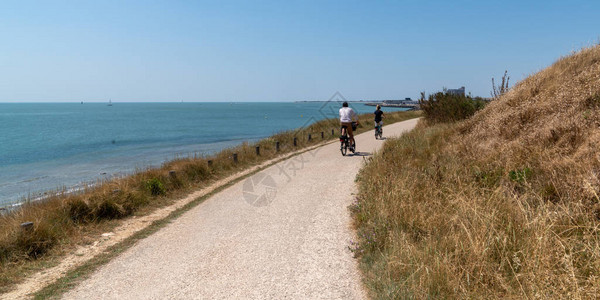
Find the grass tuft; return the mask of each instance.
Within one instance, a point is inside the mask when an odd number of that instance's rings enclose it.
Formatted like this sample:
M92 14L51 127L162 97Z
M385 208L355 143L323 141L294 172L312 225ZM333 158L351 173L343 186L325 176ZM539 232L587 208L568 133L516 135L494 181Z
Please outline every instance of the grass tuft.
M71 220L76 223L83 223L87 222L91 220L93 215L93 211L91 207L82 199L78 198L79 199L73 199L69 201L65 202L66 212Z

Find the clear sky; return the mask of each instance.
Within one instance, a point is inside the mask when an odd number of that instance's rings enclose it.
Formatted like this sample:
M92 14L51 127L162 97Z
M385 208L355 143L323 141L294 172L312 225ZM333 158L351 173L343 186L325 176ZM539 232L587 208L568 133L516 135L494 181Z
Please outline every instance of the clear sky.
M463 86L474 95L489 96L492 77L499 78L506 69L514 82L547 66L558 58L582 47L597 44L600 39L600 0L491 1L211 1L0 1L0 102L127 101L269 101L326 100L338 90L349 100L417 98L420 91L430 92Z

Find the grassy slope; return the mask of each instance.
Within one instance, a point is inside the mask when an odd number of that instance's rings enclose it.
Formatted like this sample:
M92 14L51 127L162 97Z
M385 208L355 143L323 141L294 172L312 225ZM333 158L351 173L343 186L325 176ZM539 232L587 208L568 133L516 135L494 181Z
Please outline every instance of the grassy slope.
M192 191L207 186L211 183L248 167L320 142L337 138L339 124L338 120L323 120L304 128L278 134L252 145L246 144L225 150L211 157L202 157L175 160L165 164L160 168L147 170L125 178L109 181L78 195L57 195L43 202L29 204L14 213L0 216L0 292L5 291L13 284L20 281L27 274L54 264L69 250L80 244L93 242L103 232L118 225L120 219L133 215L144 215L159 207L166 205ZM420 112L398 112L388 114L388 121L396 122L420 116ZM20 229L20 223L34 221L34 227L28 231ZM362 124L371 124L372 115L366 114L361 116ZM238 163L232 163L232 153L238 153ZM275 141L280 141L280 151L276 152ZM260 157L255 154L255 146L260 146ZM293 146L293 138L297 138L297 147ZM368 126L358 129L364 131L372 128ZM170 171L176 171L175 176L168 175ZM307 140L308 134L312 134L312 141ZM212 166L208 165L207 160L212 160ZM333 128L337 131L330 135ZM320 138L324 131L324 139Z
M384 147L360 173L360 194L356 204L352 207L359 232L359 241L354 251L360 258L367 285L375 298L598 298L600 293L600 158L597 153L600 145L600 49L599 45L561 59L548 68L520 82L507 93L470 119L459 123L434 125L420 124L416 130L397 139L389 140Z

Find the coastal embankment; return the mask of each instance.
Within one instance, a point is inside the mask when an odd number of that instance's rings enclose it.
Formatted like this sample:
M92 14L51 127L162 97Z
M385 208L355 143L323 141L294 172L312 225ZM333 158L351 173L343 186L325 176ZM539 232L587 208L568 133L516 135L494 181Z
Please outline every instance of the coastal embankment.
M66 255L73 255L80 245L96 245L110 235L104 235L129 220L147 215L161 207L165 207L176 202L190 193L208 186L217 181L264 162L312 145L316 145L337 138L337 129L338 125L336 120L323 120L304 128L279 134L252 144L245 144L225 150L212 156L180 159L166 163L160 168L148 170L125 178L116 179L95 187L83 194L73 195L58 195L43 202L25 205L16 212L0 218L3 230L0 241L0 248L2 255L2 288L5 293L14 285L37 271L46 269L48 265L56 265ZM420 113L410 112L389 113L387 121L391 123L417 117ZM365 124L370 124L371 115L363 115L360 121ZM34 225L27 229L21 228L20 224L31 221ZM359 128L360 132L371 128ZM115 245L119 250L122 246Z

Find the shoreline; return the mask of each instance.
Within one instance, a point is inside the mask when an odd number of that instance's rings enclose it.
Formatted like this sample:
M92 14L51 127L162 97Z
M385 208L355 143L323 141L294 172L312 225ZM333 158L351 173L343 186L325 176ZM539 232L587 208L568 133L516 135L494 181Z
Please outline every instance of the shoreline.
M192 159L202 157L211 156L226 149L236 147L244 143L253 143L268 138L273 135L249 139L248 140L234 139L212 143L185 145L180 145L170 148L187 148L207 146L210 150L206 152L174 152L169 156L172 158L166 158L155 163L131 166L125 169L121 169L111 174L104 172L100 173L96 178L89 178L73 184L63 184L55 188L42 188L38 190L20 194L19 196L13 196L1 199L0 206L0 214L6 213L17 208L27 204L46 200L55 197L61 197L85 193L87 189L92 189L107 182L133 176L137 173L153 169L158 169L170 162L182 159ZM221 148L212 149L216 144L223 144ZM98 168L102 169L101 164Z
M13 124L0 130L15 142L0 144L0 152L7 153L0 158L0 207L8 207L43 197L97 183L123 174L128 175L136 171L159 167L168 161L183 157L211 155L224 149L239 145L251 137L250 143L269 137L283 130L294 130L336 113L337 109L331 110L338 103L312 104L276 103L243 103L231 106L226 103L116 103L111 107L93 102L89 105L45 103L33 106L26 104L13 104L14 108L3 110L3 114L14 120ZM368 113L371 108L357 104L355 110L359 113ZM71 124L87 124L76 129Z
M375 106L380 105L381 107L385 107L404 108L409 108L409 111L418 110L420 110L420 105L418 104L390 104L382 103L368 102L370 103L366 103L363 105L370 106Z

